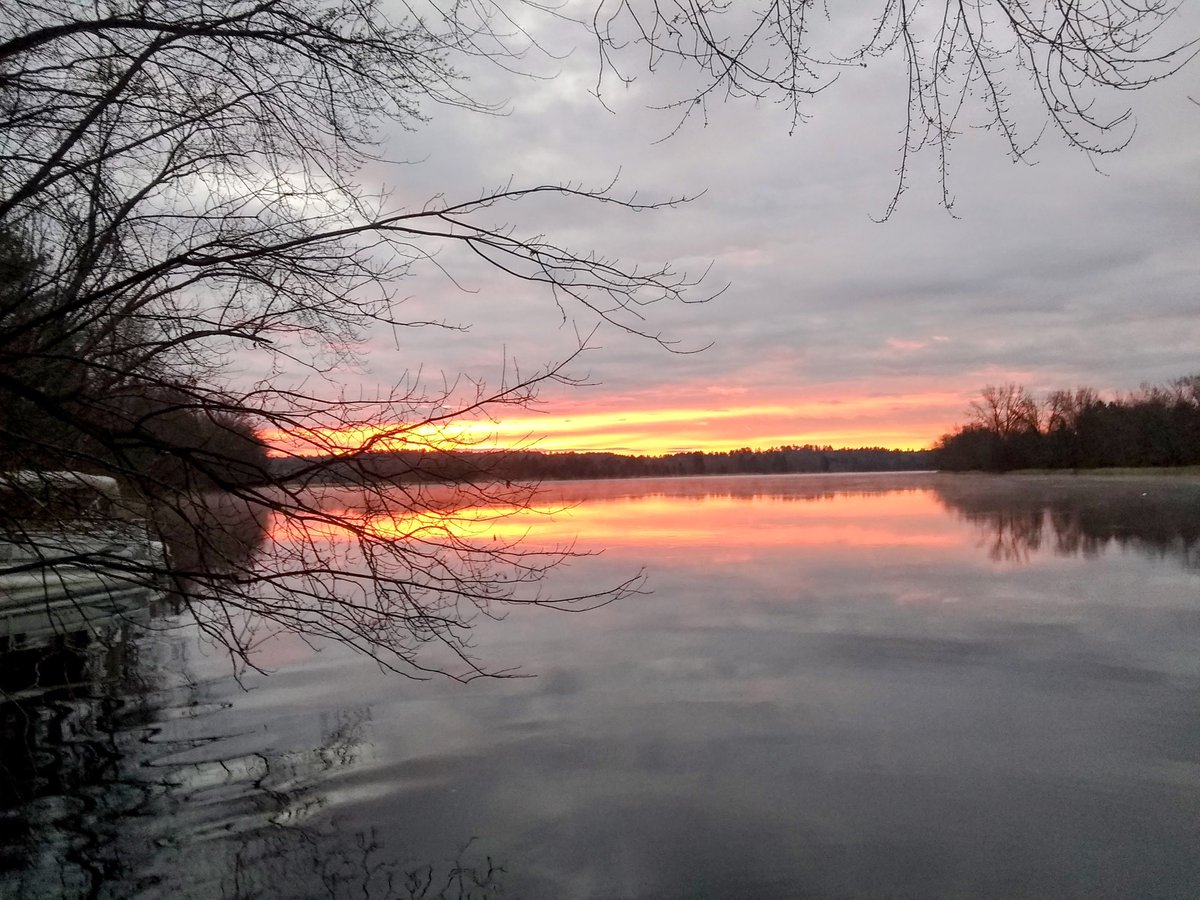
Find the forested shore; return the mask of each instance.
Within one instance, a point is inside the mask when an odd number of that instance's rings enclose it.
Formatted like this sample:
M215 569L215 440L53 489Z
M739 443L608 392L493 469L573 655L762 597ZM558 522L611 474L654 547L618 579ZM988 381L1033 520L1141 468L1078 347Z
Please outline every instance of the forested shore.
M792 445L761 450L749 448L718 452L680 452L654 456L599 452L492 451L488 452L419 450L360 453L343 456L275 458L267 465L274 479L341 483L358 481L437 482L528 481L756 474L802 474L919 471L1008 471L1019 469L1165 468L1200 465L1200 373L1105 401L1092 387L1053 391L1040 401L1020 385L987 386L968 411L969 422L942 436L930 450L900 450L875 447L836 449L830 446Z
M970 422L941 437L934 450L935 467L945 470L1082 469L1168 467L1200 465L1200 373L1160 386L1146 386L1134 393L1105 401L1092 388L1052 391L1041 403L1021 385L988 386L970 408Z
M495 480L525 481L753 474L826 473L923 470L933 468L933 452L872 448L838 449L808 445L755 450L746 448L725 452L689 452L652 456L636 456L605 452L550 453L531 450L497 452L384 452L356 456L352 465L335 458L281 458L270 461L272 470L277 477L339 482L360 479L434 481Z

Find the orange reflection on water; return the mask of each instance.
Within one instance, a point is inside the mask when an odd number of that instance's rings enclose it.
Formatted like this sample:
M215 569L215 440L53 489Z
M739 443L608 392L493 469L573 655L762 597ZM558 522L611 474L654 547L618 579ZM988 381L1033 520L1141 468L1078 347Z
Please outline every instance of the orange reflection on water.
M730 552L736 548L795 547L830 547L855 548L906 547L947 548L962 544L962 535L928 491L861 495L839 494L812 498L719 496L687 497L659 495L618 500L585 502L557 516L564 533L577 534L582 542L604 546L719 546Z
M376 513L350 508L328 509L322 517L303 520L278 516L273 518L269 531L270 537L276 541L319 540L341 541L356 539L395 541L453 542L502 540L506 542L536 536L551 527L558 508L481 506L450 510L424 510L406 513L388 512Z
M573 500L568 495L556 496L552 485L535 506L475 506L442 510L369 512L344 503L329 511L328 518L304 523L274 522L271 535L277 539L344 540L360 535L369 539L439 542L526 542L530 548L579 542L580 549L639 548L652 552L657 547L712 549L717 546L727 559L763 548L947 548L963 546L963 527L948 516L930 491L914 490L873 493L820 493L808 496L715 494L682 495L661 493Z

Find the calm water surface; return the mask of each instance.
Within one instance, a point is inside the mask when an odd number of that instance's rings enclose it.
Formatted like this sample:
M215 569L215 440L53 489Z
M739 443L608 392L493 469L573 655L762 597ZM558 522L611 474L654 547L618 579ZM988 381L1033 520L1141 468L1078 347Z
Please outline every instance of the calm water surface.
M231 678L229 662L171 615L148 609L143 625L114 626L79 660L46 646L4 654L0 896L341 896L586 898L1200 896L1200 479L914 476L799 476L552 484L546 506L573 504L567 513L507 523L549 543L579 534L581 549L605 550L555 575L564 590L608 586L644 568L651 592L582 615L532 609L477 627L477 653L493 667L518 666L535 678L470 683L401 681L342 649L276 639L257 658L272 674Z

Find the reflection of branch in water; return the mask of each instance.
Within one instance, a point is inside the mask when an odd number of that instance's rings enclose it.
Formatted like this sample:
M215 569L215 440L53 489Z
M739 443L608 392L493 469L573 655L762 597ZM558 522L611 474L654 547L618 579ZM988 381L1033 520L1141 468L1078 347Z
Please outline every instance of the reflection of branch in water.
M216 577L251 571L256 556L261 550L267 534L268 516L265 510L233 495L212 491L205 493L180 495L159 500L151 509L152 527L167 547L172 577L184 587L194 580L200 582Z
M0 896L71 896L93 894L91 887L122 871L119 860L96 851L108 842L104 832L94 824L115 807L137 807L146 802L147 785L130 782L121 771L128 733L154 719L142 698L154 696L155 672L141 663L139 649L130 640L132 628L128 622L119 622L62 635L45 628L37 642L20 635L4 635L0 664L4 679L0 713L5 735L0 750L0 797L5 835L0 863ZM112 724L118 716L126 723L124 732L115 731Z
M1012 514L998 513L981 528L981 545L988 545L988 557L996 562L1028 562L1031 554L1039 550L1042 543L1044 517L1041 510Z
M566 560L587 554L572 547L526 542L523 529L496 527L533 510L529 485L482 486L467 482L443 485L370 483L360 484L292 485L237 495L180 495L159 502L153 511L154 525L171 551L171 580L187 612L206 636L229 652L236 667L254 667L253 649L272 634L285 631L308 641L335 640L369 657L388 670L419 680L441 673L464 681L485 675L504 676L513 672L488 670L475 658L471 634L479 617L500 619L513 604L582 612L637 592L643 577L640 572L613 586L576 595L550 596L544 589L545 574Z
M407 865L388 854L374 827L352 833L351 840L336 842L331 832L308 836L297 832L278 832L266 839L240 846L219 886L220 896L238 898L311 896L381 898L392 900L485 900L505 896L501 878L506 871L489 857L470 853L474 839L461 848L455 858L439 864ZM322 890L313 890L318 883Z
M1097 556L1111 545L1149 557L1177 559L1184 567L1200 569L1200 481L1180 478L1125 479L1071 476L1023 478L1017 476L977 478L969 476L953 476L937 482L934 493L946 508L979 527L992 560L1026 562L1045 545L1046 524L1053 532L1052 553L1061 556Z
M260 748L258 735L226 734L202 724L228 705L212 701L207 685L179 682L179 646L160 635L130 629L102 644L87 637L0 654L0 671L22 683L0 702L5 741L0 752L0 897L121 896L150 893L162 896L309 897L319 883L330 896L476 898L501 896L500 868L464 847L454 860L438 865L406 865L370 831L331 813L330 781L362 761L370 709L343 710L325 723L316 746L286 753Z
M1078 510L1060 507L1049 510L1051 522L1055 535L1055 554L1061 556L1083 556L1087 558L1093 558L1101 554L1107 545L1111 536L1087 532L1087 524L1079 515Z
M169 808L154 811L159 824L170 824L170 844L159 836L160 851L140 868L153 876L156 892L169 896L208 895L240 898L313 896L316 883L323 887L316 895L455 900L480 900L503 895L499 879L504 870L489 859L468 859L469 843L452 862L414 866L403 862L380 840L375 828L354 828L345 816L330 813L327 780L360 761L369 710L343 710L316 748L277 755L259 751L239 756L213 758L193 763L160 762L164 780L171 784Z

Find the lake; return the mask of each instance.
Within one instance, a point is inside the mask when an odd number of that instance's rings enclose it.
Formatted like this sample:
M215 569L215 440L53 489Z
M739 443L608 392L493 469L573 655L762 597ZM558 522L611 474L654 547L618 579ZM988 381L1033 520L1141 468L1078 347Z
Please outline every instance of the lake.
M552 575L550 587L574 592L610 586L644 569L645 592L586 613L517 608L502 621L478 620L474 652L493 669L516 667L529 678L410 682L340 647L280 638L264 643L254 661L270 671L233 677L229 660L162 600L75 653L5 637L0 896L700 898L829 897L1200 897L1200 477L964 476L916 474L751 477L550 484L538 503L561 512L508 522L535 545L577 538L583 556Z

